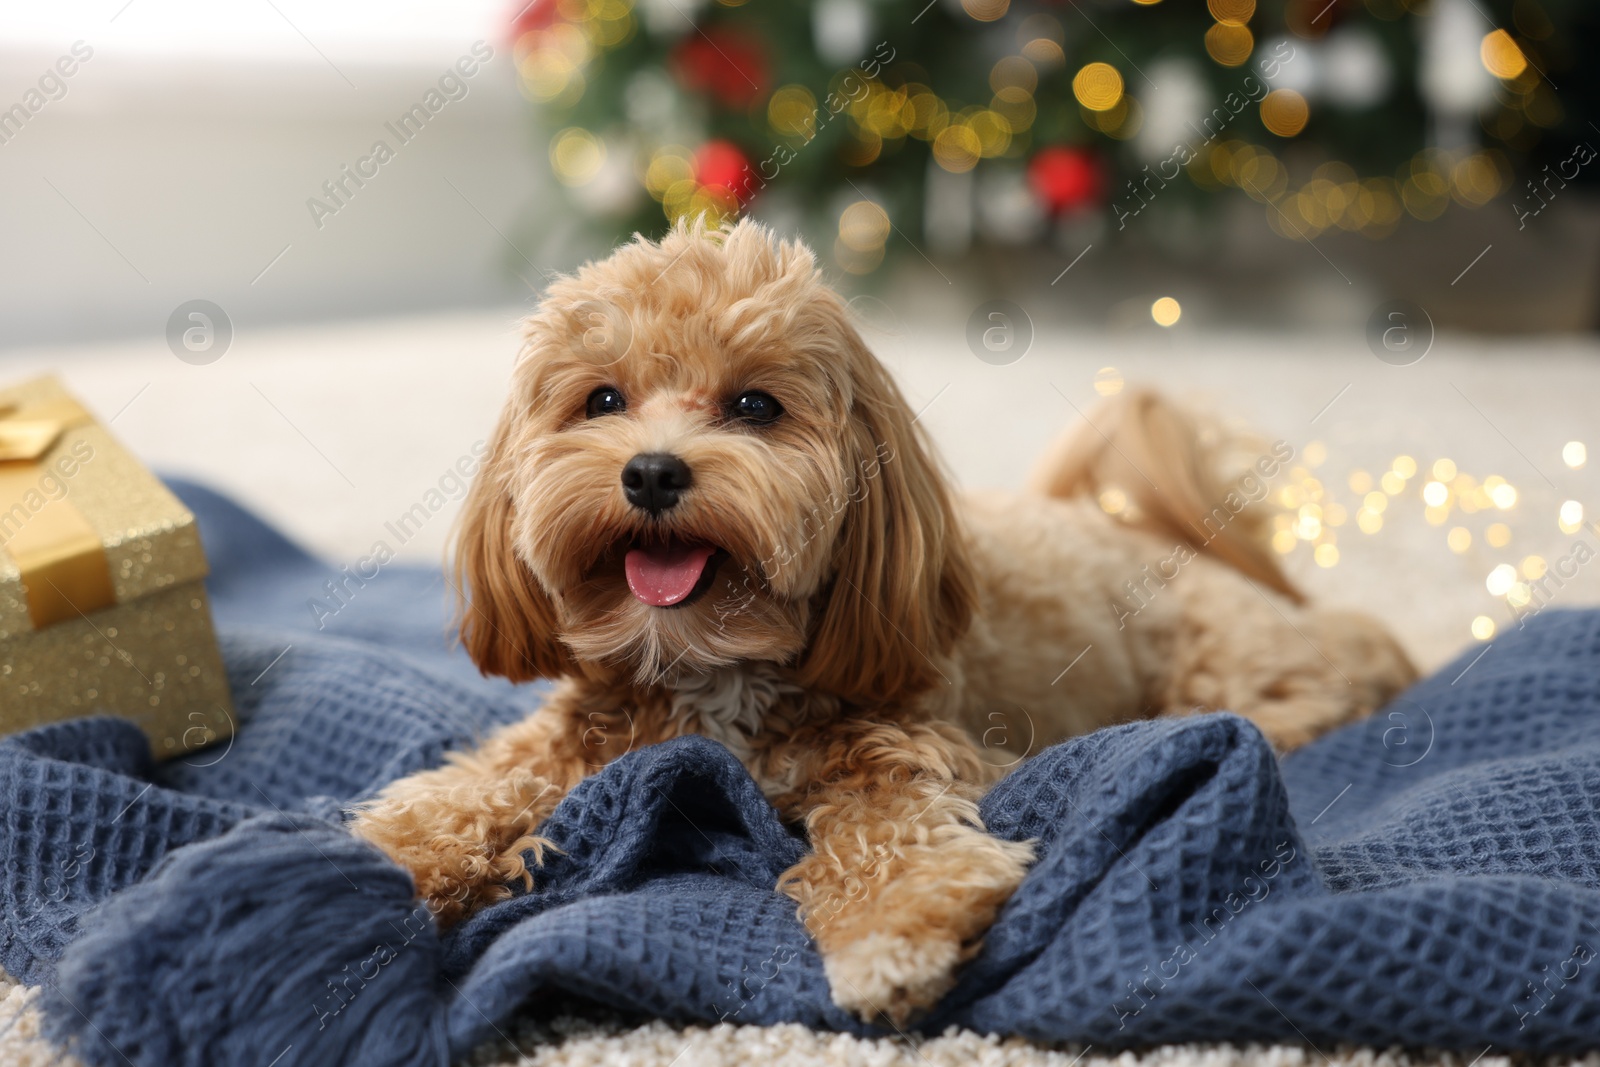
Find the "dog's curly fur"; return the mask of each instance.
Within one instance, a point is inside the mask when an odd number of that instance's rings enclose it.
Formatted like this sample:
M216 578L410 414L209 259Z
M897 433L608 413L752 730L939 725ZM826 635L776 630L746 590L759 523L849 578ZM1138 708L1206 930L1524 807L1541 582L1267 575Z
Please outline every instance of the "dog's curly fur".
M434 770L396 781L357 810L353 829L413 872L418 892L445 924L529 884L546 846L536 831L568 789L628 748L695 731L721 740L741 759L784 817L805 828L813 850L779 881L819 945L836 1002L864 1017L902 1021L937 1001L1028 869L1032 847L986 835L976 805L985 788L1028 751L1113 722L1214 708L1242 713L1283 749L1375 710L1415 675L1403 652L1373 620L1310 609L1262 546L1255 514L1217 472L1222 441L1150 392L1119 395L1045 459L1026 494L954 497L897 386L858 336L842 300L825 285L809 251L746 221L723 229L681 225L658 244L641 239L553 284L527 326L525 350L458 535L462 641L483 670L513 679L561 679L541 710ZM629 551L667 537L727 554L703 595L663 608L631 593L624 562ZM634 455L675 454L693 474L677 505L655 514L629 503L619 476ZM731 399L754 388L778 398L783 415L760 426L730 415ZM608 386L626 400L625 412L587 417L587 398ZM1105 514L1095 497L1116 485L1133 503L1122 519Z

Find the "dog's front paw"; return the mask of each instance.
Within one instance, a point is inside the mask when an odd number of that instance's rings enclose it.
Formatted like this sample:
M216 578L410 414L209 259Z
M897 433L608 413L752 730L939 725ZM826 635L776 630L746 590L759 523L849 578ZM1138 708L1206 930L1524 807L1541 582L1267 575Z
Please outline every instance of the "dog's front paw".
M899 1026L930 1008L954 985L956 969L966 956L959 942L946 938L874 932L824 954L824 964L834 1003L867 1022L887 1020Z
M351 832L373 844L412 875L418 896L442 928L449 927L485 905L512 897L514 883L531 889L533 878L523 854L530 853L537 865L550 843L532 832L552 803L550 787L530 774L507 776L493 791L443 788L454 768L447 768L393 784L385 793L356 810Z
M882 877L863 882L830 859L812 854L790 871L784 884L786 892L808 902L804 920L818 943L834 1002L866 1022L887 1021L899 1027L930 1010L955 984L960 966L977 954L990 927L1023 878L1034 854L1030 844L1002 841L970 828L963 828L934 847L916 846L881 862Z
M418 898L428 909L442 929L446 929L486 906L513 897L519 884L524 891L532 888L533 876L523 856L526 851L540 852L550 844L547 840L533 835L527 835L506 846L466 843L458 839L436 840L425 845L404 847L390 855L412 874Z

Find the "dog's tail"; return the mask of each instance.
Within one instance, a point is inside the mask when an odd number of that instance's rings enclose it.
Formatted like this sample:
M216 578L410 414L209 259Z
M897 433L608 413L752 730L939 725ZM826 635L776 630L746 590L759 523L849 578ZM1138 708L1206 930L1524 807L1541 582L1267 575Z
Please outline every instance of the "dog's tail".
M1131 523L1212 555L1299 605L1305 596L1285 575L1268 544L1264 509L1254 506L1265 496L1267 479L1294 454L1286 444L1267 450L1230 480L1223 468L1229 455L1239 452L1239 436L1200 420L1150 389L1139 388L1116 395L1092 411L1083 424L1070 429L1049 449L1032 474L1029 489L1058 499L1087 496L1105 501L1107 493L1120 493L1127 504L1125 516Z

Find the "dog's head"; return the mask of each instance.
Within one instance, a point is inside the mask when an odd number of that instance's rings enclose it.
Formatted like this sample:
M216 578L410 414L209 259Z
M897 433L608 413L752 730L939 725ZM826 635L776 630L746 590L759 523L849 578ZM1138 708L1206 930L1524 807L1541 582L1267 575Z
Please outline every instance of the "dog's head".
M467 501L458 543L457 569L468 592L461 619L462 639L482 670L516 679L573 674L641 683L748 660L791 664L804 685L865 705L896 703L940 681L935 662L968 625L974 596L969 566L945 484L898 389L858 336L839 297L823 283L810 251L747 221L723 230L681 225L658 244L641 239L553 284L526 328L526 344L485 464Z

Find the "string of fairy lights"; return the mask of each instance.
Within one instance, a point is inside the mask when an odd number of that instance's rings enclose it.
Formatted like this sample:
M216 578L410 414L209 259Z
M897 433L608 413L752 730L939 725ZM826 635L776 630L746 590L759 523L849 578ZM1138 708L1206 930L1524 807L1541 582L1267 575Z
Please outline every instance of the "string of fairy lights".
M1287 558L1308 551L1316 566L1330 570L1341 562L1340 536L1377 536L1390 524L1411 521L1419 509L1424 523L1441 531L1443 544L1455 555L1468 555L1477 545L1489 550L1474 557L1489 564L1483 580L1486 594L1501 604L1501 622L1488 613L1474 615L1469 624L1470 634L1479 641L1491 641L1503 624L1543 605L1548 590L1540 586L1554 566L1571 565L1570 559L1552 559L1519 548L1519 541L1535 540L1540 517L1533 513L1525 495L1507 478L1492 472L1480 478L1458 467L1454 460L1443 456L1425 463L1408 454L1396 454L1385 469L1353 468L1340 477L1327 471L1329 453L1325 441L1307 442L1270 497L1272 550ZM1600 533L1600 527L1578 499L1562 499L1546 517L1562 535ZM1135 510L1123 489L1111 488L1102 492L1098 501L1104 512L1133 519ZM1573 439L1562 446L1559 459L1568 470L1579 471L1588 465L1587 445ZM1114 367L1101 368L1094 383L1101 396L1120 392L1124 376ZM1556 573L1559 585L1573 576Z
M1506 616L1514 619L1535 604L1538 584L1550 570L1551 562L1539 554L1517 552L1518 520L1541 521L1527 514L1521 491L1506 478L1492 473L1479 479L1443 456L1423 466L1409 454L1396 455L1386 471L1351 470L1344 479L1350 502L1341 501L1340 487L1318 477L1315 470L1326 461L1326 446L1314 440L1303 449L1304 464L1290 469L1290 483L1279 489L1275 501L1283 511L1274 516L1273 548L1285 556L1309 546L1316 565L1330 569L1339 563L1338 534L1350 523L1362 534L1375 535L1405 510L1420 503L1424 522L1441 530L1448 550L1459 555L1469 553L1477 540L1494 552L1497 560L1484 577L1486 593L1503 602ZM1564 499L1549 517L1562 534L1574 535L1585 529L1585 510L1580 500ZM1493 639L1500 625L1491 614L1478 614L1470 621L1471 636L1483 641ZM1588 463L1584 442L1568 441L1562 451L1563 463L1575 471Z
M838 70L825 87L798 83L760 85L746 73L753 63L713 40L701 51L712 66L696 83L714 95L723 77L759 135L794 152L804 152L822 124L838 116L849 130L836 155L846 167L870 174L874 165L922 141L933 164L948 174L967 174L994 160L1028 166L1033 195L1048 212L1085 206L1088 199L1106 200L1108 183L1067 167L1036 165L1051 147L1035 130L1042 112L1059 113L1061 100L1041 97L1041 80L1067 74L1067 30L1053 11L1035 11L1017 19L1010 50L989 66L988 99L957 100L938 92L926 71L907 56L867 75L853 66ZM1232 135L1205 144L1183 168L1194 187L1211 192L1234 188L1262 205L1268 225L1285 239L1310 240L1335 229L1382 239L1407 217L1430 222L1454 205L1477 209L1509 191L1514 181L1513 161L1499 147L1422 148L1391 173L1362 174L1352 164L1330 158L1303 172L1304 154L1289 160L1285 153L1313 120L1314 102L1296 88L1279 86L1251 103L1268 142ZM717 220L744 210L754 195L756 165L747 149L726 139L675 140L636 128L625 145L601 130L574 123L557 130L549 144L554 176L574 190L631 185L657 203L662 221L703 214ZM601 58L648 32L650 0L536 0L516 42L517 67L526 97L560 114L586 97ZM1495 28L1480 38L1478 62L1498 85L1498 106L1485 112L1484 129L1508 143L1525 128L1548 128L1561 118L1559 105L1524 50L1537 28L1517 36ZM1071 72L1070 91L1081 125L1109 143L1133 139L1144 125L1152 102L1141 100L1118 63L1096 58ZM1264 49L1251 25L1258 19L1256 0L1208 0L1203 53L1220 68L1243 68ZM864 274L880 265L891 228L883 206L863 195L873 210L838 205L835 257L846 270ZM959 0L959 10L976 25L998 22L1011 13L1012 0ZM1413 0L1365 0L1371 14L1392 19L1411 12ZM1135 8L1158 9L1165 0L1128 0ZM718 0L721 8L740 8L747 0ZM745 101L739 75L754 89Z

